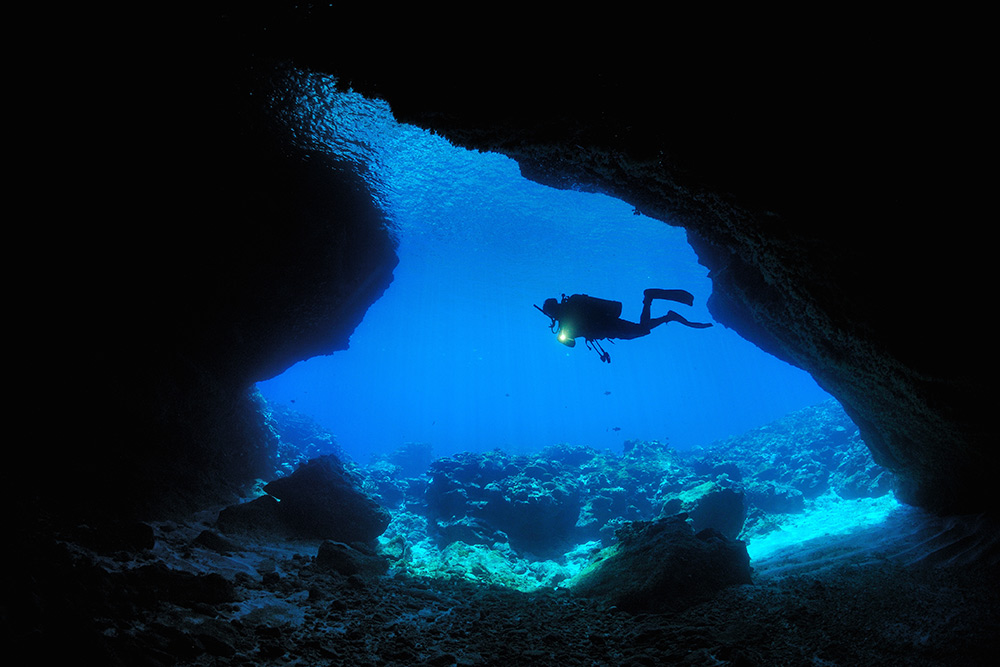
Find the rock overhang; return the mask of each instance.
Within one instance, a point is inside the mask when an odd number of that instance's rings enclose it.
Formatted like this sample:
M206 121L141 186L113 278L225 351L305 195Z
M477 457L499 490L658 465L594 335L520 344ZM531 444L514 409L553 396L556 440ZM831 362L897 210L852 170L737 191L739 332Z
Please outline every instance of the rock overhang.
M951 131L963 137L971 128L955 126L956 118L919 105L928 94L962 94L943 67L926 68L929 56L911 36L850 30L828 34L697 30L661 45L645 45L617 54L602 50L576 51L572 64L526 49L521 58L499 59L478 49L455 58L399 43L407 59L370 59L317 39L329 17L319 12L303 22L277 23L268 47L300 66L333 75L343 86L388 102L398 120L428 129L465 148L502 153L518 161L525 176L546 185L598 191L624 200L644 214L683 227L713 281L712 316L768 352L806 370L844 405L861 429L876 459L898 474L902 499L943 512L993 510L985 458L983 335L968 328L958 331L935 303L959 313L975 311L982 248L970 247L963 235L932 234L927 226L966 212L969 202L960 195L971 169L958 145L941 138Z

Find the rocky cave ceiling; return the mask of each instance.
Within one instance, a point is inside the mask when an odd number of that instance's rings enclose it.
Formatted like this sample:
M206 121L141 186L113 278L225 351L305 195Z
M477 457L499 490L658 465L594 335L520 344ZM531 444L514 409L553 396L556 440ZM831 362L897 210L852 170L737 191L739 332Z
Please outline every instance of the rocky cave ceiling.
M878 461L900 473L904 498L941 510L976 510L986 503L986 438L979 411L984 399L982 334L973 323L983 266L969 193L982 178L965 154L975 135L980 92L960 56L946 54L915 32L872 25L815 29L726 29L709 23L664 30L657 40L642 42L640 34L617 51L601 40L521 33L496 44L483 34L436 45L416 34L393 45L395 57L372 57L326 38L336 31L337 16L318 13L303 21L271 22L267 37L242 25L238 36L276 59L335 76L342 85L389 102L397 119L435 131L460 146L503 153L518 161L525 176L554 187L582 187L621 198L648 216L684 226L701 262L711 269L713 317L771 353L809 371L853 415Z
M466 148L499 152L517 160L524 176L553 187L579 187L618 197L648 216L682 227L713 280L712 315L763 349L809 372L854 418L877 461L898 473L903 499L943 512L994 509L983 407L988 397L986 332L979 320L988 252L974 198L986 180L974 156L982 142L983 87L962 50L945 53L918 33L867 24L848 30L723 29L710 22L693 25L663 20L615 46L592 34L489 27L465 34L414 30L391 35L351 23L332 9L255 13L240 9L185 28L184 39L161 42L155 61L163 76L142 82L163 118L161 145L186 166L168 173L169 197L148 174L130 173L135 200L160 202L148 224L164 231L160 255L127 259L129 275L148 281L149 314L112 312L141 342L145 362L137 375L126 352L115 351L132 382L118 382L113 391L143 404L149 430L170 423L203 424L231 409L247 385L305 357L334 350L385 286L396 260L386 240L370 232L377 220L337 229L321 226L330 196L347 201L356 221L370 218L349 182L327 188L322 164L290 161L280 140L253 122L252 81L271 68L291 66L333 75L345 87L387 100L398 120L427 128ZM298 289L300 298L271 313L260 289ZM167 457L194 451L173 442L160 453ZM302 336L279 339L277 324ZM122 436L121 451L134 451L128 437ZM308 268L323 265L322 275L307 275Z

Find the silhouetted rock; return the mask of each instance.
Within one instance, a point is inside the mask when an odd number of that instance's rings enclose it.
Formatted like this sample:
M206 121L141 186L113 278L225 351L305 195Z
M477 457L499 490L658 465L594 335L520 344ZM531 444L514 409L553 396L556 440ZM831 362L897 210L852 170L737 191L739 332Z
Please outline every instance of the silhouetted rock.
M203 530L193 542L196 544L221 554L229 554L239 550L239 545L211 530Z
M281 535L286 532L278 512L278 502L275 498L265 495L253 500L224 508L220 513L216 523L219 529L225 533L257 534L264 535Z
M728 539L716 531L707 529L695 534L682 515L649 522L636 522L626 525L617 532L619 543L602 551L599 559L581 574L572 587L578 595L600 599L631 612L661 612L681 609L711 597L724 587L751 583L751 575L746 547L742 542Z
M225 532L270 532L286 536L313 539L325 539L347 542L370 542L383 533L390 520L390 514L364 491L334 455L327 455L305 463L292 475L272 481L263 488L268 495L247 503L228 507L219 514L218 526Z
M358 575L365 576L375 576L385 573L388 569L389 564L386 558L362 548L358 545L350 545L339 542L327 540L321 544L314 562L317 569L322 571L333 572L346 576Z
M742 530L746 514L743 491L723 487L714 481L701 484L672 498L665 503L661 516L672 516L683 513L691 519L693 530L713 529L734 540Z
M350 477L339 459L331 454L305 463L292 475L272 481L263 490L279 500L279 515L286 526L300 536L349 542L368 542L382 534L390 520L390 514L361 489L356 480Z
M919 32L840 25L803 36L769 28L728 30L710 22L703 32L691 25L644 54L638 37L626 54L599 53L593 62L553 71L531 57L521 68L483 58L470 68L466 60L417 57L404 64L388 59L382 65L329 53L302 38L302 26L325 36L315 14L291 28L281 54L305 55L312 68L351 82L352 90L386 100L399 121L427 129L469 149L499 152L518 162L522 175L545 185L611 194L649 217L680 226L713 281L708 307L715 320L777 357L806 370L847 408L877 462L896 473L903 499L939 511L975 512L997 503L991 488L992 426L986 404L992 388L985 351L991 348L988 328L966 325L960 318L982 306L982 286L990 284L990 244L970 242L970 230L931 235L906 233L915 224L973 220L987 204L973 149L990 125L980 99L979 38L965 39L953 48L926 50ZM672 62L670 98L684 101L667 109L660 103L663 93L639 62ZM751 100L735 122L729 110L733 99ZM496 94L498 80L519 93L500 100ZM961 99L943 109L921 103L928 99ZM843 95L831 102L830 82L844 82ZM691 64L691 53L712 54ZM894 71L892 86L884 86L887 71ZM278 32L268 25L269 44Z

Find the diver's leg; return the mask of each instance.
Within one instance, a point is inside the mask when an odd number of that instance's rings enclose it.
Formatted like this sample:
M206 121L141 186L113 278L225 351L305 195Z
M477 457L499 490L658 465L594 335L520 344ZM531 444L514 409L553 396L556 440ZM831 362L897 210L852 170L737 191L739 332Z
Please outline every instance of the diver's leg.
M689 327L701 329L713 326L711 323L707 323L691 322L676 312L671 310L666 315L651 322L651 328L663 323L674 321Z
M629 340L641 337L649 334L654 325L650 320L642 323L636 323L620 319L615 322L615 327L607 329L605 337L609 339L614 339Z
M674 301L690 306L693 305L694 298L692 294L684 290L676 289L663 289L651 288L644 290L644 304L651 302L654 299L660 299Z
M649 326L650 322L651 312L651 303L652 299L648 298L644 298L642 311L641 312L639 325L644 327Z
M648 303L643 308L643 319L638 323L618 319L613 328L609 328L604 337L611 339L629 340L648 335L652 329L662 324L675 321L688 327L700 329L712 327L712 323L705 323L691 322L676 312L671 310L664 316L653 319L649 317Z
M651 304L654 299L659 299L675 301L689 305L693 305L693 295L686 291L677 289L673 290L652 288L644 290L643 307L640 318L640 324L644 326L651 325L650 328L656 324L649 325L651 321ZM660 323L670 320L662 320Z

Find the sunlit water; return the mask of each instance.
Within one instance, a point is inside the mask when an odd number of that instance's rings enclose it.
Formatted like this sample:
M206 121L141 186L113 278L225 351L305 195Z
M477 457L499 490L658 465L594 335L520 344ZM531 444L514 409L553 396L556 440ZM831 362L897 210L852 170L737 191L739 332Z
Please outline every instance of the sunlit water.
M603 195L551 189L521 178L516 163L503 156L466 151L417 128L396 124L387 106L352 94L335 94L321 79L303 79L301 114L309 119L300 133L303 142L350 160L371 182L377 203L387 212L397 238L400 262L389 290L370 309L352 337L349 350L300 363L279 377L258 383L264 397L310 415L337 436L340 445L360 463L412 441L432 443L436 455L501 448L523 453L561 442L620 450L626 439L658 439L682 450L746 431L828 397L806 373L768 355L721 325L699 331L674 324L661 326L645 338L605 345L613 360L607 365L581 343L571 350L559 344L549 329L549 320L532 306L549 297L580 292L624 302L623 318L637 321L645 287L682 288L695 294L695 305L654 303L653 317L673 308L692 321L713 321L705 306L712 284L687 243L684 230L635 214L628 205Z
M764 535L747 540L747 551L753 561L769 557L786 548L797 547L808 541L826 537L846 535L863 528L882 524L891 516L905 507L898 502L892 493L875 498L862 498L851 500L844 500L831 493L817 499L806 513L784 515L780 528Z

